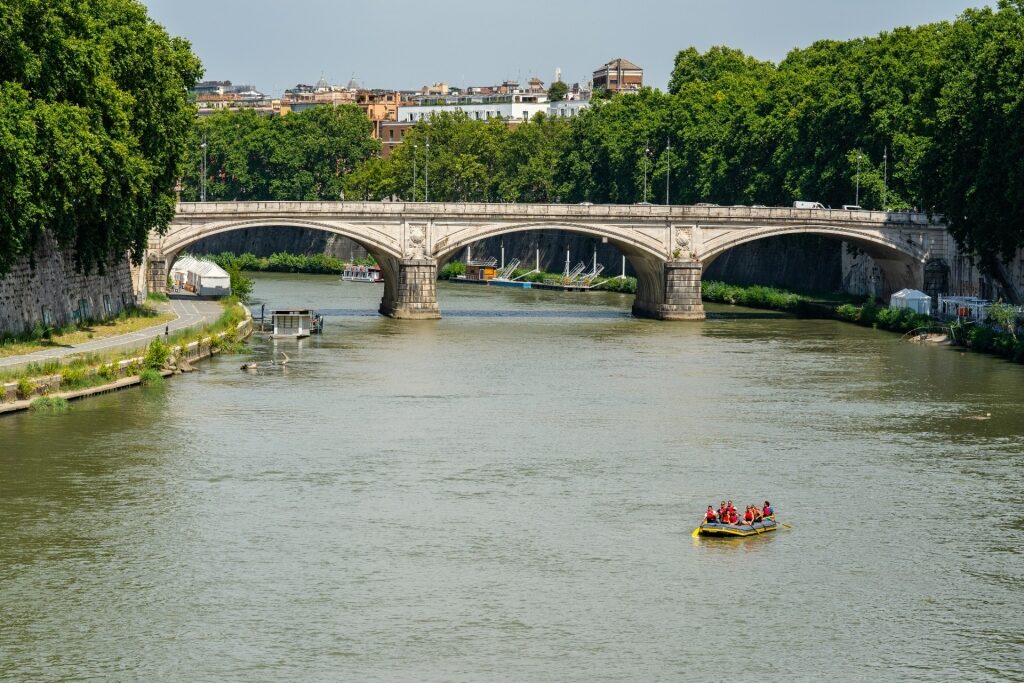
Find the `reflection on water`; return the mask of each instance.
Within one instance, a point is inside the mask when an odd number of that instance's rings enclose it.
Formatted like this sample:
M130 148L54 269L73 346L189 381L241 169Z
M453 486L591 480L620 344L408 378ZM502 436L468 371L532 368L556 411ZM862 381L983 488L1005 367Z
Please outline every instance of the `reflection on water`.
M899 337L836 323L711 306L706 323L668 324L629 318L630 297L615 294L534 292L440 285L441 321L392 321L375 315L382 289L318 276L259 276L256 292L268 306L312 306L330 314L322 338L253 341L246 355L221 357L155 391L125 391L77 404L66 416L17 415L0 421L0 679L203 680L745 680L769 674L775 680L1015 680L1024 676L1020 647L1024 536L1024 469L1022 368L990 358L900 343ZM704 508L725 496L742 505L769 498L792 529L743 540L691 539ZM279 360L285 352L290 364L255 375L238 370L243 360ZM709 632L743 647L707 647Z

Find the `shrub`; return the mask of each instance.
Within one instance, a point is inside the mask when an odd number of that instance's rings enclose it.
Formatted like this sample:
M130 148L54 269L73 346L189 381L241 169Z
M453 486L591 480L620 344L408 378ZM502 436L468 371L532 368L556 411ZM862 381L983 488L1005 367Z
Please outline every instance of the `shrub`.
M89 383L89 374L86 368L82 367L70 366L64 369L61 373L61 389L71 389L80 388Z
M106 381L113 381L116 377L116 372L112 364L104 364L99 367L97 371L97 376Z
M438 279L443 280L449 280L454 278L457 276L465 274L465 264L458 261L452 261L444 266L439 273Z
M166 293L156 292L151 292L147 294L147 301L158 302L169 302L169 297Z
M17 390L22 399L27 399L33 394L36 388L33 382L28 377L20 377L17 382Z
M151 368L147 368L142 371L140 375L140 383L144 386L163 386L165 380L158 370Z
M53 414L59 414L68 412L70 408L68 401L60 397L41 397L34 400L30 405L30 410L36 412L47 412Z
M144 360L145 367L158 369L164 366L170 358L170 347L166 344L157 336L149 345L147 349Z

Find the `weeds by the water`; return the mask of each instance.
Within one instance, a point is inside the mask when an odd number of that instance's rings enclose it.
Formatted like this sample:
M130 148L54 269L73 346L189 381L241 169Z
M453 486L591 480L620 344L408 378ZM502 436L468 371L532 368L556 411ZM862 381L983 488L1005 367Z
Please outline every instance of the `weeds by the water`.
M68 401L65 398L45 396L33 400L30 406L30 410L34 412L45 412L53 414L59 414L68 412L70 408Z
M139 375L141 385L149 387L159 387L164 385L165 381L163 377L159 371L153 368L146 368Z
M117 364L121 361L130 358L135 358L143 354L137 350L131 350L102 354L92 353L75 356L64 362L54 359L30 363L26 368L19 370L0 371L0 381L5 382L19 381L19 391L24 399L36 388L31 379L62 374L66 368L87 367L89 371L108 381L115 379L117 374L130 375L137 374L143 368L135 366L126 367L123 373L118 372ZM169 340L160 342L161 346L168 349L173 346L184 346L205 338L212 338L223 332L228 332L227 341L235 344L234 331L239 323L245 319L246 312L235 298L229 297L222 300L225 310L216 321L198 328L184 329L171 334ZM155 353L148 359L156 363L160 354ZM28 394L22 392L21 387L31 387Z

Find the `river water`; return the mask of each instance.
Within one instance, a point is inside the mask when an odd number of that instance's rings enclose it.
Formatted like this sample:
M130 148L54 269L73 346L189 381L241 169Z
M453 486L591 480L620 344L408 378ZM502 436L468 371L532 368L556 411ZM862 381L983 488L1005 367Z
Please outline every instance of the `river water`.
M129 390L81 402L63 417L25 414L0 418L0 680L330 681L339 680L750 680L992 681L1024 679L1024 368L987 357L902 343L896 334L712 305L705 323L661 323L630 318L628 296L515 291L442 284L442 321L393 321L376 316L381 288L314 276L259 276L255 295L268 304L332 309L323 337L298 342L255 340L248 355L219 357L160 389ZM742 505L770 498L789 530L742 541L706 541L689 536L707 505L725 498ZM283 358L288 367L251 375L239 370L241 360Z

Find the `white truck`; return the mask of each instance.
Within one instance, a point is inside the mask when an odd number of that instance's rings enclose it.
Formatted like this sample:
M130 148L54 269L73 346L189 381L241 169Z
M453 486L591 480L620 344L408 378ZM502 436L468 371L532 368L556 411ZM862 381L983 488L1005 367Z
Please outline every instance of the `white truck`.
M802 209L824 209L828 208L819 202L807 201L794 201L793 208Z

